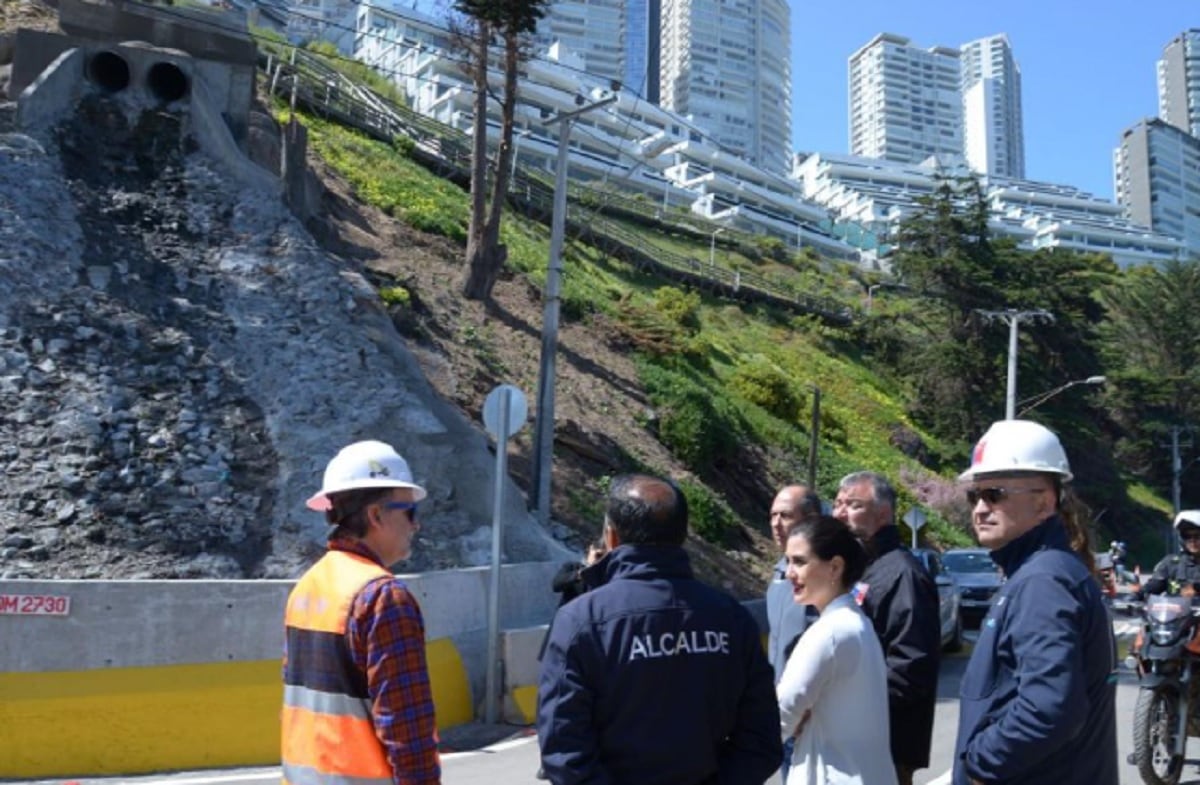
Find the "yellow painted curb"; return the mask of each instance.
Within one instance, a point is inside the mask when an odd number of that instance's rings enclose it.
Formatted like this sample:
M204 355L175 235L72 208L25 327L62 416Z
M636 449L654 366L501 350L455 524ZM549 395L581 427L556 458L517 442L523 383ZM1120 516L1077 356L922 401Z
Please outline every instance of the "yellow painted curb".
M511 692L512 703L520 713L523 724L531 725L536 721L537 701L537 685L532 685L514 687Z
M278 764L280 751L281 661L267 660L147 667L28 673L0 673L0 778L22 779L143 773L172 770ZM439 730L473 719L469 683L462 659L452 641L447 638L427 642L426 653Z

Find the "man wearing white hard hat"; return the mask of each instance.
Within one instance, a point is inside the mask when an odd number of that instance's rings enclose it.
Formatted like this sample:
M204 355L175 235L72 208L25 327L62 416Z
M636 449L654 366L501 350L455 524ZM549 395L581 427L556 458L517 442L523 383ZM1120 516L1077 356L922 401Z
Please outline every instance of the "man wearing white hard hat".
M966 483L974 533L1007 577L983 622L960 687L960 712L953 773L953 784L1019 782L1028 785L1118 785L1115 709L1116 652L1111 622L1090 563L1090 548L1065 484L1073 478L1058 436L1032 421L1012 420L995 423L975 445L970 466L959 478Z
M427 492L415 482L408 464L391 446L379 441L359 441L344 448L327 464L321 489L306 502L310 509L323 512L332 529L326 555L300 578L288 599L285 617L284 702L282 717L282 774L289 785L326 785L331 782L354 782L363 785L437 785L440 775L434 708L425 656L425 632L420 606L405 584L390 573L390 566L410 556L417 529L417 506Z
M1174 527L1180 541L1180 552L1169 555L1157 564L1152 575L1145 581L1141 589L1142 596L1165 593L1190 595L1200 591L1200 510L1193 509L1180 511L1174 521Z

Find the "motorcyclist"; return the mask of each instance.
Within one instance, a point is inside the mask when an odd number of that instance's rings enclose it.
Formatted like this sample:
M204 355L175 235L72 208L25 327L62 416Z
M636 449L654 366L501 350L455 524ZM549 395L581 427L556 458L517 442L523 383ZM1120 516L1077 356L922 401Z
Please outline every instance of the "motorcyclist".
M1166 557L1156 565L1153 574L1142 585L1140 594L1142 598L1153 594L1194 595L1200 588L1200 509L1180 511L1174 520L1174 527L1180 541L1180 552Z

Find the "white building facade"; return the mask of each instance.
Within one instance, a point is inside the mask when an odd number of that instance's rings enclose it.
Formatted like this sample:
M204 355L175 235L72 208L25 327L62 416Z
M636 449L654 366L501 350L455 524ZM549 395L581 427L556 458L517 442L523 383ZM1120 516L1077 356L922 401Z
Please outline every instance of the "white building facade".
M1007 37L1002 34L976 40L961 47L960 63L963 112L963 153L972 170L979 173L1022 179L1025 175L1024 146L1020 72Z
M917 164L931 157L962 156L977 174L1023 178L1025 166L1020 72L1005 34L978 39L953 50L947 47L919 48L906 37L882 32L849 57L849 122L851 155Z
M707 131L686 118L621 90L614 105L580 115L571 125L568 144L571 181L615 188L644 203L649 212L681 207L712 222L714 230L727 227L780 240L791 247L811 247L823 256L858 261L858 249L838 239L829 229L832 220L827 210L800 198L797 185L784 174L769 172L712 143ZM581 60L558 44L525 63L515 115L514 146L519 163L552 172L557 164L558 126L546 126L546 119L578 108L577 97L592 100L611 89L608 81L583 72ZM374 63L389 72L402 75L401 84L413 110L469 134L473 129L472 89L456 57L428 46L409 47L397 58ZM488 132L493 141L499 138L499 113L489 117ZM495 68L489 72L489 82L494 90L502 89L502 74Z
M989 228L994 235L1012 238L1025 249L1054 248L1109 254L1120 267L1157 262L1178 257L1184 249L1179 241L1126 218L1124 207L1069 186L1000 177L981 177L981 182L990 211ZM934 193L943 178L955 178L968 172L962 159L934 160L920 164L906 164L875 158L821 154L810 155L798 162L792 175L800 182L803 196L829 209L843 226L860 226L872 233L884 249L902 221L920 208L919 198Z
M1120 144L1114 154L1114 189L1117 199L1134 221L1153 227L1156 231L1180 239L1190 255L1200 256L1200 139L1162 120L1152 118L1141 121L1125 131Z
M871 158L880 158L903 163L918 163L935 155L961 155L963 148L963 117L960 83L959 50L942 47L924 49L914 46L908 38L888 33L879 34L849 58L849 122L851 155Z
M716 145L766 170L785 176L790 160L791 75L790 56L790 13L788 0L662 0L660 19L661 50L660 104L705 129Z
M546 16L539 22L537 38L544 47L560 43L579 57L585 71L602 79L621 82L623 89L658 104L659 66L659 0L558 0L548 6Z

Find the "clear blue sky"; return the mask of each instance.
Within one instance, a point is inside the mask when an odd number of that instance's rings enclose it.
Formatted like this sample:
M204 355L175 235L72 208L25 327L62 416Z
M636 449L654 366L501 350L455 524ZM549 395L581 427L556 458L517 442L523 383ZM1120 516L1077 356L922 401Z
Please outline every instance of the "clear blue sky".
M1157 115L1156 63L1167 43L1184 30L1200 26L1200 0L791 0L793 65L793 141L797 150L849 153L847 69L849 56L881 31L902 35L922 49L938 46L956 47L981 37L1002 33L1008 36L1022 76L1026 171L1029 179L1075 186L1112 199L1112 153L1123 131L1141 118Z

